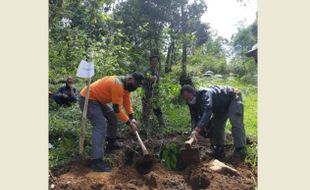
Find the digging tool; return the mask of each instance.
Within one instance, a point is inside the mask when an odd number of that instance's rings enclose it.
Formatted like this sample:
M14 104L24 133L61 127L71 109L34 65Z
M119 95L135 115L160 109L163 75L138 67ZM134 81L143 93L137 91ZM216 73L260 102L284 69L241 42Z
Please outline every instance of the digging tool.
M195 142L197 142L197 139L195 134L192 134L190 138L190 139L185 142L185 148L181 149L180 154L181 158L185 164L190 165L190 164L199 163L200 161L200 156L199 149L197 148L192 148L192 144Z
M208 143L209 141L204 137L198 134L194 134L196 135L192 135L190 138L190 139L185 142L185 147L188 149L190 149L193 143L196 142L201 145L205 145L204 146L208 145Z
M187 149L191 149L191 147L193 143L193 142L197 142L197 138L195 134L194 134L192 135L191 135L190 139L185 142L185 148Z
M199 163L200 161L200 153L198 148L194 148L191 146L195 143L198 143L205 146L208 144L208 140L195 132L193 132L189 140L185 141L185 150L183 147L180 152L181 158L185 164L189 165L192 164Z
M139 133L136 131L135 134L138 140L140 145L143 152L143 156L146 157L144 156L149 156L149 153L144 144L140 137Z
M153 159L151 155L149 153L140 137L139 133L136 130L135 134L137 138L143 152L143 156L142 158L137 160L136 165L136 167L139 173L141 174L145 174L149 172L153 166Z

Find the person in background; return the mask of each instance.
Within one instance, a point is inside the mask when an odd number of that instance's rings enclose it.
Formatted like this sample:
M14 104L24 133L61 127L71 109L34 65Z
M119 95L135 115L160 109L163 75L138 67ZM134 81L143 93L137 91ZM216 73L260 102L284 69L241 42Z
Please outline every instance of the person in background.
M53 95L52 96L56 103L60 105L70 106L71 105L77 101L77 97L78 93L76 88L74 88L74 78L71 76L69 76L66 81L66 86L59 88L57 93Z
M159 125L159 127L164 127L165 125L162 111L161 110L159 103L159 79L158 66L160 59L158 55L152 55L154 56L150 56L150 66L146 69L145 73L146 81L144 86L143 87L144 91L144 95L142 99L143 111L143 115L142 117L145 123L148 123L149 116L150 112L148 109L148 107L152 108L155 115L156 115ZM153 104L151 105L149 107L149 104Z

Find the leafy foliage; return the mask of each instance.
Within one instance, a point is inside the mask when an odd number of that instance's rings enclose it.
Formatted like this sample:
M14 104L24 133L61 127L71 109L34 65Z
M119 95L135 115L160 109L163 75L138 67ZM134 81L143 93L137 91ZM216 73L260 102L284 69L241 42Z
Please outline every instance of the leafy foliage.
M162 152L162 158L161 160L167 168L171 170L175 170L177 165L177 160L180 153L180 147L175 143L171 143L166 145L165 145Z
M246 57L245 53L250 50L253 46L253 45L257 44L257 19L253 24L247 27L243 28L239 28L239 30L232 38L231 44L233 52L233 57L230 66L231 73L232 72L242 77L243 77L242 80L256 84L257 82L256 77L257 79L257 64L254 60L253 58Z
M231 43L233 48L235 52L241 56L245 56L243 55L246 51L250 50L253 45L257 43L257 19L253 24L247 27L243 28L239 28L237 33L234 35L233 35Z
M81 113L79 109L77 104L75 104L71 107L64 107L58 106L55 102L51 100L49 104L50 104L49 109L49 142L55 147L49 151L49 164L52 169L62 167L67 163L72 160L77 159L79 151L79 133L80 127ZM89 141L87 141L86 145L86 151L89 156L90 150ZM89 127L86 134L89 140L90 134Z

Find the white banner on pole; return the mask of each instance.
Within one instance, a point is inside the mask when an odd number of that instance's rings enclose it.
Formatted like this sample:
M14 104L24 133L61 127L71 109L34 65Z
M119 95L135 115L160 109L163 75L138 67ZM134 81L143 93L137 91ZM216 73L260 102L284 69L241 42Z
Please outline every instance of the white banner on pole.
M77 76L83 78L90 78L94 76L94 65L93 61L89 63L84 60L82 60L79 65L77 72Z

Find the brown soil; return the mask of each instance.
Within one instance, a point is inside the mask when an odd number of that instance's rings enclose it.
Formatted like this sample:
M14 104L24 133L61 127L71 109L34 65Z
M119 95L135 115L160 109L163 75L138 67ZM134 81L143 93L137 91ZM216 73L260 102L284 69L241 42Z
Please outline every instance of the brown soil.
M212 158L208 155L205 147L199 147L201 154L202 160L199 164L188 166L184 171L171 171L165 168L158 159L154 161L151 171L146 174L139 174L134 164L127 166L123 165L124 155L125 155L123 150L118 150L114 151L108 155L112 161L112 172L108 173L93 172L90 168L88 168L89 161L79 162L74 162L68 165L65 170L61 171L60 170L51 172L49 176L49 189L72 189L76 190L109 189L175 189L183 190L190 189L208 189L216 190L220 189L227 190L225 189L248 190L253 189L253 185L251 168L245 164L239 163L230 163L227 160L223 162L239 171L240 175L232 175L229 173L218 173L211 170L207 165ZM152 141L154 143L146 142L146 147L156 146L157 141ZM177 136L170 136L168 141L174 141L180 137ZM129 141L125 143L133 147L133 141ZM164 144L168 142L160 142Z

